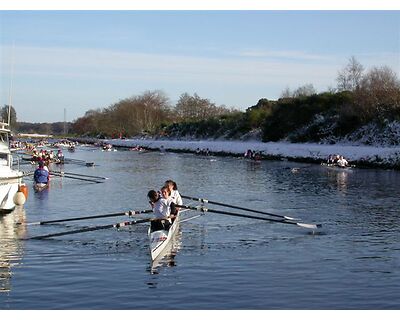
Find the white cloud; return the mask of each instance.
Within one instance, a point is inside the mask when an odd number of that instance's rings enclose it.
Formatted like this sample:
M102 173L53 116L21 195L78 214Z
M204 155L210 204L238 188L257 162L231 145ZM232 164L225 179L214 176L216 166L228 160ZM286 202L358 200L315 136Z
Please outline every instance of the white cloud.
M301 51L270 51L266 50L248 49L250 50L245 50L239 53L240 56L247 57L270 58L276 58L296 60L308 60L321 61L332 60L332 56L328 56L313 54Z
M16 55L16 73L33 76L40 76L90 78L101 78L117 80L136 79L142 78L159 80L161 78L165 80L178 81L183 77L187 80L211 82L216 79L226 81L230 83L243 81L250 82L261 82L280 81L284 79L291 79L314 78L313 82L317 82L330 76L336 72L337 68L336 61L326 58L322 64L323 57L294 52L264 53L264 58L259 60L260 54L248 53L236 58L210 58L190 56L169 55L87 49L55 48L21 47L15 49ZM291 57L300 55L303 60L289 61L283 59L271 59L271 57Z

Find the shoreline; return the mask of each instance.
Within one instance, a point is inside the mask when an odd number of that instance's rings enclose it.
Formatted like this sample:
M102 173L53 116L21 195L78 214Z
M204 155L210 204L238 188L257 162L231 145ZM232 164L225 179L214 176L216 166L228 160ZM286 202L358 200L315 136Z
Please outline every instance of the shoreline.
M349 162L352 165L363 168L372 168L393 169L400 170L400 146L387 147L344 145L336 144L328 145L313 143L294 143L280 142L238 141L189 140L133 139L109 139L77 138L76 141L90 143L100 142L109 143L116 147L128 148L132 148L138 145L146 149L153 150L164 150L170 152L176 152L195 153L197 148L204 150L208 148L211 154L218 156L236 156L242 157L248 148L257 152L261 152L262 160L287 160L296 162L313 163L320 163L325 161L330 154L339 154L344 156Z

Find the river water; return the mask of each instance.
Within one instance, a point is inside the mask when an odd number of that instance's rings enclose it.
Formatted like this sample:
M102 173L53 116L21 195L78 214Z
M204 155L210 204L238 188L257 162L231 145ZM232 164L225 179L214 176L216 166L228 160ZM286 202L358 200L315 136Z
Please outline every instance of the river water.
M141 153L130 151L105 152L89 147L79 147L75 153L67 153L66 157L95 163L94 168L78 164L65 164L63 171L107 177L104 183L97 184L74 179L53 177L49 190L34 194L30 178L26 178L30 193L25 206L0 218L0 310L46 309L141 309L252 309L261 310L284 309L400 309L400 172L368 169L336 170L316 165L270 161L256 163L233 157L211 157L182 154L153 152ZM53 219L148 209L146 195L149 189L159 189L167 178L175 180L182 194L299 218L308 223L321 223L324 227L317 232L296 226L209 213L182 223L167 257L153 266L150 261L146 224L117 229L113 228L40 240L19 240L28 237L130 220L125 216L46 225L27 225L23 223ZM207 207L235 213L239 210L208 205ZM182 219L197 216L197 212L182 213ZM33 169L28 165L20 168L26 171ZM197 205L187 199L184 204Z

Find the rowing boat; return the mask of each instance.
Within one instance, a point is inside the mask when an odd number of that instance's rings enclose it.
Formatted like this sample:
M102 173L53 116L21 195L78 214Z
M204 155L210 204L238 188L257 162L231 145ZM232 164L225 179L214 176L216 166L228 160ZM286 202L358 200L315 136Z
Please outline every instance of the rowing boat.
M349 170L355 167L354 165L342 166L336 164L328 163L321 163L321 165L326 167L327 168L335 170Z
M48 189L49 183L38 183L34 182L33 187L35 191L36 192L40 192L46 189L47 187Z
M179 211L173 223L170 226L168 230L163 229L159 230L153 231L151 225L148 230L148 234L150 243L150 252L152 261L159 257L161 257L165 250L163 250L167 247L177 230L179 225L180 214Z

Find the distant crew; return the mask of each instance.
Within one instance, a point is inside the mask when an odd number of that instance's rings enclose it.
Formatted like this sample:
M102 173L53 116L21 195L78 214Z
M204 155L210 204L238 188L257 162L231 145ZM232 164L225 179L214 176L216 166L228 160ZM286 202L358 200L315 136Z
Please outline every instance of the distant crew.
M327 159L327 164L331 166L334 166L345 167L349 166L349 164L347 160L341 155L335 154L337 155L331 154L330 154Z
M198 155L210 156L211 154L211 152L209 148L204 149L204 148L202 149L198 148L195 150L195 154Z
M258 161L262 159L262 153L259 151L257 151L249 149L244 153L244 158Z
M327 164L334 164L336 159L336 156L332 154L330 154L327 159Z
M64 156L61 149L59 149L56 156L58 160L60 163L64 163Z
M250 159L254 158L253 157L253 153L251 149L249 149L244 153L244 157Z

